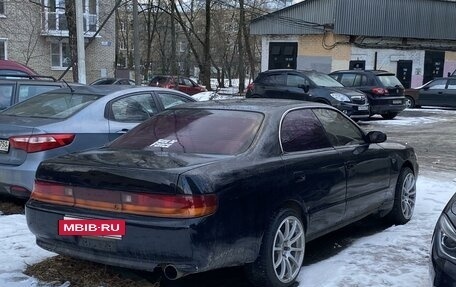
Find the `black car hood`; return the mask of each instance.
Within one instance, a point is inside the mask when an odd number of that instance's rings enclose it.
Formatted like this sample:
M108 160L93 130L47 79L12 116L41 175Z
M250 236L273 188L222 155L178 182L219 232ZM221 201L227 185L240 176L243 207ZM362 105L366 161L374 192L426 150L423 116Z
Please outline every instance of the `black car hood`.
M94 188L148 191L166 193L177 193L176 186L179 175L194 168L232 157L228 156L166 153L139 150L111 149L99 149L86 152L67 155L44 161L40 165L35 176L39 180L58 182L68 185L83 186Z

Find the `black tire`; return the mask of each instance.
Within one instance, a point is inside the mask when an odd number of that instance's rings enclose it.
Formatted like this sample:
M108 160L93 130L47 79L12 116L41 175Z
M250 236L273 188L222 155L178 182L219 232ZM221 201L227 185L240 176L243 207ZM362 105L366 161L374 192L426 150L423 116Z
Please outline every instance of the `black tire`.
M406 223L410 220L413 215L415 205L416 197L416 183L415 176L412 170L407 167L403 167L399 175L395 189L395 193L394 202L393 208L387 216L388 219L393 223L397 225L401 225Z
M406 100L406 108L414 108L415 106L415 102L413 98L409 96L405 96Z
M389 120L393 119L399 114L396 112L390 112L386 113L382 113L381 115L384 119Z
M262 244L258 258L252 263L245 266L246 273L249 279L255 286L268 287L287 287L293 285L299 274L304 256L305 250L305 232L302 220L296 211L289 208L279 210L270 220L268 227L264 234ZM283 232L281 237L278 233L285 229L287 220L296 224L296 228L290 228L296 232L290 233L290 238L299 238L290 246L286 247L290 241L284 240L281 245L279 240L289 238ZM283 268L292 270L292 275L285 278L281 274L277 274L278 270L282 271ZM277 258L278 267L274 267L274 262ZM293 254L293 249L300 249ZM277 251L273 251L274 246L276 246ZM292 257L297 260L291 260L290 257ZM300 229L300 233L297 232Z

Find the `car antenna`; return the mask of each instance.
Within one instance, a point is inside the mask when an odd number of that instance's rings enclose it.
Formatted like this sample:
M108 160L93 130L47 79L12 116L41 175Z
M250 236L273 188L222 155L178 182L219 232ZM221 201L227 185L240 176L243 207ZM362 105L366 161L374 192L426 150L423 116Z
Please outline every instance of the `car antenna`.
M73 88L63 79L61 79L68 87L70 89L71 93L74 93L75 92Z

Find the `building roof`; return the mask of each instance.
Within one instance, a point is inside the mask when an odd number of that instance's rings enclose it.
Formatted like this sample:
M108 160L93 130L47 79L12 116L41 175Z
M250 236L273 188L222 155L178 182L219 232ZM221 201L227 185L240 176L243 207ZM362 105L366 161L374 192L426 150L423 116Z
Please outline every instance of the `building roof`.
M391 37L448 40L456 40L456 30L453 25L456 21L456 2L448 0L307 0L252 20L250 26L251 35L294 35L323 34L325 30L332 30L335 34L377 37Z

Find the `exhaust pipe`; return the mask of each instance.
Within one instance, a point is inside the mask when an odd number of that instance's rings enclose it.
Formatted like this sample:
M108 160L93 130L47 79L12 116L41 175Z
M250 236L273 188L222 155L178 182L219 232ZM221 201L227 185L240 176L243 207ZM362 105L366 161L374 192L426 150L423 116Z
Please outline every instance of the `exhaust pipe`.
M165 276L168 280L176 280L186 275L186 274L178 270L174 265L168 264L163 268L163 272Z

